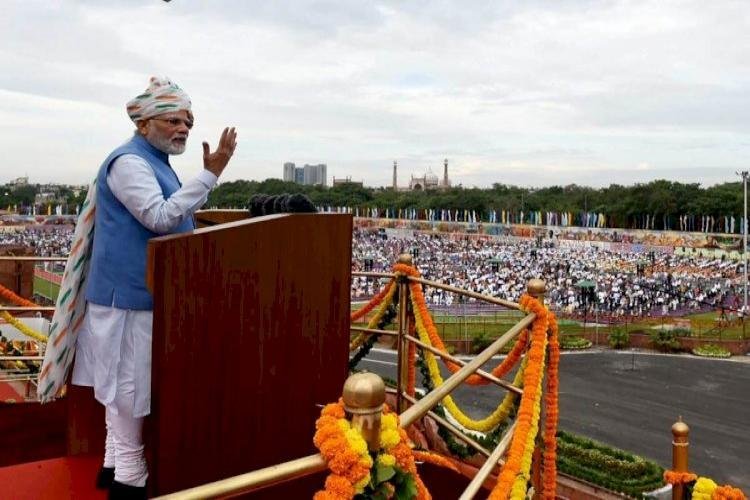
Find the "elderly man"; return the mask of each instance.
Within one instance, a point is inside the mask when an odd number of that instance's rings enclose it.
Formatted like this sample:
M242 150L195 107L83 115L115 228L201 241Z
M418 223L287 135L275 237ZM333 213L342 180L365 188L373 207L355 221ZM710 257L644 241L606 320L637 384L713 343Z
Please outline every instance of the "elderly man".
M138 129L131 139L114 150L102 163L96 181L96 206L93 248L85 295L88 304L85 319L78 335L76 360L72 381L76 385L93 386L96 399L105 406L107 432L104 461L96 486L110 489L110 498L146 498L147 469L143 451L142 429L143 419L150 411L151 341L152 327L152 298L145 284L146 250L148 239L160 235L194 230L192 214L206 202L208 193L232 156L236 145L235 128L224 128L216 152L211 152L208 144L203 142L204 169L194 178L183 185L169 164L169 155L183 154L193 122L190 99L184 91L168 79L152 77L148 89L127 104L127 113Z

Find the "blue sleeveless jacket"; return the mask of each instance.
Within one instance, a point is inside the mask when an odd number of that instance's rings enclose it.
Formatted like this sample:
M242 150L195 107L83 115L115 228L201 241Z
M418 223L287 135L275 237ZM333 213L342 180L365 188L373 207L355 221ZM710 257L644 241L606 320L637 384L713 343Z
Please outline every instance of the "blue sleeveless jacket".
M155 148L140 135L136 133L131 140L114 150L104 161L99 170L96 182L97 187L93 247L85 296L87 301L101 305L134 310L151 310L153 306L152 296L145 286L147 243L149 239L158 235L143 226L112 193L107 184L107 174L113 162L121 155L134 154L144 159L150 165L166 200L182 186L169 163L168 155ZM186 232L194 229L193 219L189 217L170 233Z

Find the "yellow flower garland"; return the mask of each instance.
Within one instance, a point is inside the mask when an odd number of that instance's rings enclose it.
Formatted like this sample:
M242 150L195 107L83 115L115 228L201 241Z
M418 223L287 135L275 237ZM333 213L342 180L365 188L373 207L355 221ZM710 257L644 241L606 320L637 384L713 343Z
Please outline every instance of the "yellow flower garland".
M326 480L325 489L318 492L314 495L314 500L330 500L351 499L354 495L362 492L371 479L370 470L372 466L372 459L368 451L367 444L356 429L352 429L349 422L345 417L343 405L340 401L323 407L321 416L316 423L316 432L313 440L327 463L331 473Z
M509 392L498 407L486 418L479 420L475 420L466 415L458 406L450 395L445 397L442 402L448 412L464 427L471 430L482 432L489 432L507 419L517 397L515 393ZM435 355L425 350L424 354L429 373L435 387L441 386L444 382ZM428 333L420 315L415 313L415 325L421 341L427 344L431 345ZM513 384L518 386L523 379L523 364L515 376ZM414 303L414 311L419 310Z
M526 444L521 461L521 468L512 486L510 496L511 500L521 500L526 498L527 494L527 485L529 480L536 437L539 429L539 422L541 410L542 392L542 378L540 378L533 410L531 425L531 432L528 433ZM541 367L543 373L545 365L543 361Z
M693 489L692 498L694 500L711 500L714 492L718 486L714 481L709 478L704 477L700 477L696 482Z
M396 467L402 471L411 475L414 479L417 490L417 500L431 500L431 495L422 481L417 471L412 449L410 445L406 431L399 426L399 419L398 415L390 410L387 405L384 405L381 421L380 443L381 449L377 459L382 465Z
M543 370L546 356L547 336L550 323L548 310L537 300L525 294L519 302L522 310L535 313L536 317L532 325L531 345L526 355L527 363L524 375L524 392L519 406L515 429L512 437L505 464L501 470L497 483L488 497L494 500L505 500L509 498L524 498L528 480L525 471L530 466L535 437L539 430L537 413L540 409L542 388L541 381L544 376ZM520 482L519 475L523 478Z
M397 287L395 282L391 281L388 286L390 287L384 298L376 311L375 315L370 320L367 325L368 329L376 328L378 324L386 312L393 300ZM350 342L349 349L351 351L360 347L371 334L361 333Z
M11 315L6 311L0 311L0 316L6 321L22 333L27 336L39 342L47 343L47 336L40 333L27 326L20 321L16 318Z
M694 484L691 499L694 500L747 500L747 496L739 489L728 485L720 486L710 478L704 477L699 477Z
M378 465L396 468L412 477L417 490L416 499L421 500L429 500L431 497L417 472L413 454L405 431L399 427L398 416L385 405L381 419L380 442L380 449L371 456L366 442L359 431L352 427L346 416L343 403L340 399L337 403L326 405L316 423L316 433L313 441L323 456L331 472L325 481L325 489L317 492L314 496L314 500L348 500L359 494L363 493L372 479L373 455Z

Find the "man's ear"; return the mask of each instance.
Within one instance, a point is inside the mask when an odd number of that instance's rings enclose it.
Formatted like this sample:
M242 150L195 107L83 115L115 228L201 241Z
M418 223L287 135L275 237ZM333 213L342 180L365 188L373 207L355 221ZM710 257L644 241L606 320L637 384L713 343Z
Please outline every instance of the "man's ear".
M137 130L140 135L145 136L149 133L148 132L150 124L149 120L140 120L136 122Z

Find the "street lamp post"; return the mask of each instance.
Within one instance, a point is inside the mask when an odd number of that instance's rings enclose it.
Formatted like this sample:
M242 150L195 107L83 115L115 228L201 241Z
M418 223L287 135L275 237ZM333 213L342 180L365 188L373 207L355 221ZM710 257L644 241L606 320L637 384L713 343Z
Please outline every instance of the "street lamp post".
M741 172L736 172L736 174L741 176L743 180L744 202L743 234L743 252L744 274L744 294L743 317L747 313L748 301L748 279L747 246L748 229L747 210L747 189L748 171L743 171Z

